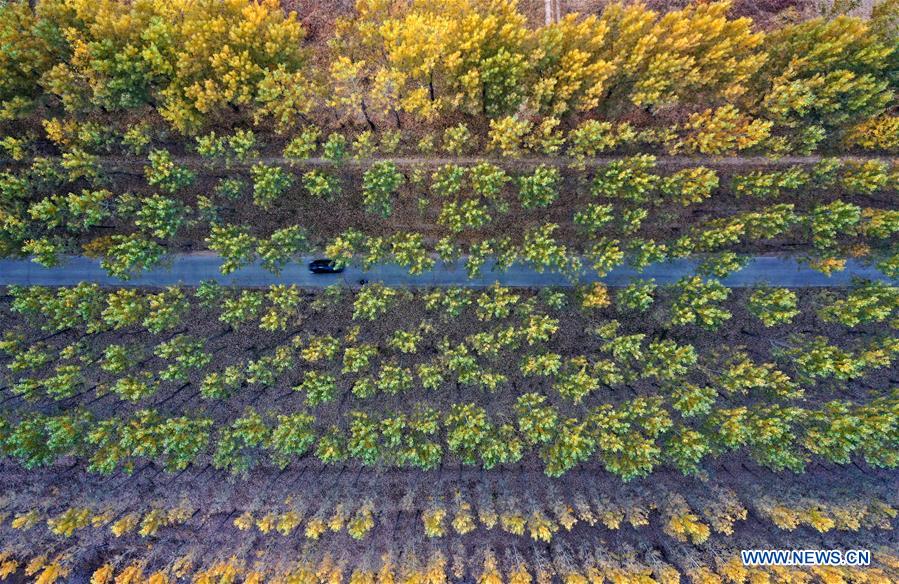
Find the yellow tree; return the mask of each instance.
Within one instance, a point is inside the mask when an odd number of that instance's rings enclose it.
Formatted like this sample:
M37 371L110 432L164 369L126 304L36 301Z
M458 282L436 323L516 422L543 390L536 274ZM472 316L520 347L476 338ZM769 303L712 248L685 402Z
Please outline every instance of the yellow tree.
M469 113L496 116L511 112L523 98L523 88L528 65L524 46L528 35L524 16L518 11L516 0L448 0L444 2L385 0L358 0L356 14L337 23L334 44L335 54L330 74L336 85L332 104L356 109L370 122L377 117L404 112L427 119L446 110L461 109Z
M692 103L699 99L730 100L745 93L748 81L766 59L760 49L764 34L752 31L752 21L747 18L730 19L726 16L730 1L707 3L693 3L684 9L670 12L661 17L639 3L626 6L619 3L610 5L603 13L601 19L611 31L607 45L608 58L614 63L616 74L610 82L615 95L641 107L671 105L688 98Z
M816 124L828 129L880 114L895 96L890 86L890 74L895 75L895 42L888 42L883 35L875 34L870 22L860 18L839 16L831 20L820 18L784 27L771 33L765 42L769 60L756 77L753 108L778 124L794 127Z
M277 0L154 0L160 3L175 5L179 12L175 32L178 49L178 58L171 83L161 92L165 102L160 112L173 126L182 131L193 131L202 125L210 115L252 104L258 96L259 83L309 66L306 51L302 46L305 33L294 12L284 13Z
M151 103L155 92L166 84L171 76L177 56L173 44L172 22L177 18L177 2L163 3L151 0L138 0L132 3L125 3L112 0L71 0L67 4L72 13L71 22L63 29L71 54L69 58L60 61L44 75L43 82L46 88L60 99L68 111L76 111L101 106L107 109L129 108Z
M39 3L33 10L29 2L5 2L0 5L0 119L14 118L28 108L41 92L39 80L53 65L64 49L64 41L60 29L67 19L69 13L63 0L49 0Z
M607 82L617 69L607 48L610 29L609 22L592 15L582 19L575 14L568 14L561 20L544 27L536 32L535 47L530 58L535 64L534 73L536 77L531 94L536 107L541 111L558 116L574 111L587 111L598 107L607 90Z
M100 106L107 110L159 104L160 114L181 132L194 132L213 118L236 109L258 106L258 118L272 116L280 128L290 118L308 112L310 75L307 53L302 44L305 32L293 12L284 13L277 0L137 0L128 3L116 0L72 0L41 2L38 6L66 6L53 11L51 20L67 46L40 80L48 92L58 96L67 110L76 112Z

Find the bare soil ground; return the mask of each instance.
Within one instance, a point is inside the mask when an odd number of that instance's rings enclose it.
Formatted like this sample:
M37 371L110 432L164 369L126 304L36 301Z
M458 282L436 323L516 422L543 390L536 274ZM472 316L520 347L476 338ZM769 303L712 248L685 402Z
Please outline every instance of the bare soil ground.
M314 559L328 553L351 568L374 564L386 553L427 555L438 549L448 558L467 557L470 577L476 577L483 552L490 548L502 559L513 550L526 558L555 559L560 553L608 553L611 557L643 559L652 551L684 572L697 556L707 562L729 558L728 551L742 548L853 549L896 549L896 521L855 531L832 530L822 534L805 525L788 532L776 527L760 508L764 495L771 495L788 504L806 499L834 505L877 500L896 507L895 474L852 467L836 468L820 466L799 477L778 475L727 460L711 470L706 480L689 479L663 472L627 485L586 468L554 481L518 468L488 474L452 466L428 474L404 472L361 472L346 468L288 470L281 473L261 469L237 481L209 468L194 469L172 478L148 466L129 476L97 477L63 465L42 471L25 472L7 463L0 464L6 512L40 511L42 517L53 517L71 506L111 510L117 519L132 511L143 514L153 508L181 506L194 511L186 521L141 538L135 531L114 538L107 525L82 529L69 539L51 534L44 523L25 531L0 528L0 542L15 548L50 549L67 553L77 568L69 582L86 582L92 571L107 562L147 557L147 572L168 567L176 560L192 552L201 566L234 557L251 564L255 559L271 567L309 555ZM579 520L569 531L561 527L549 544L481 525L463 537L450 528L443 538L426 538L421 514L438 502L453 514L456 497L472 502L475 515L488 503L501 509L511 500L524 514L539 509L551 516L551 503L563 501L570 505L578 494L590 501L594 509L644 509L649 523L633 527L625 517L618 529ZM664 532L666 500L680 494L703 519L717 497L712 493L730 492L748 511L747 519L735 521L733 534L719 537L715 547L685 545ZM327 531L317 542L303 537L304 526L312 517L330 517L341 502L351 509L367 500L375 501L375 527L359 542L346 534ZM304 522L290 534L237 529L233 521L247 512L259 520L267 513L301 510Z

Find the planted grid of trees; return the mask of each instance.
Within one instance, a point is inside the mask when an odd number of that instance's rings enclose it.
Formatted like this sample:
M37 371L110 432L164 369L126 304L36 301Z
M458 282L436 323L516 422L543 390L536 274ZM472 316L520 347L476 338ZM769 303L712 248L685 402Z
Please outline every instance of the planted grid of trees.
M836 529L839 502L808 503L765 492L764 475L826 468L844 479L862 470L876 491L899 464L899 403L894 389L899 288L861 281L849 290L754 289L733 291L696 277L665 288L640 280L613 293L600 284L573 290L399 290L371 284L354 293L338 286L314 293L280 285L265 290L231 289L208 283L195 290L103 289L87 283L73 288L9 288L4 307L4 413L0 435L5 454L25 469L67 468L88 483L103 475L134 488L147 472L165 482L207 471L213 482L284 480L294 476L336 476L334 487L306 500L292 494L278 510L264 505L229 509L234 530L298 534L315 543L328 530L359 540L392 514L382 507L380 478L368 492L358 477L385 472L448 478L472 468L487 475L426 496L414 488L405 512L421 514L415 536L449 554L440 537L479 532L473 509L485 503L477 485L495 472L506 481L522 473L547 477L543 496L493 486L505 515L498 533L526 548L536 542L565 547L563 535L594 514L617 526L623 505L637 505L648 523L657 508L667 537L700 545L710 538L709 525L685 499L714 508L725 503L696 499L689 485L725 472L748 476L759 482L745 497L719 493L741 520L751 505L767 518L766 528L805 524L822 533ZM43 525L77 548L90 525L154 535L158 524L172 528L207 512L200 504L162 497L159 510L112 512L114 499L48 512L28 508L10 515L12 531ZM606 483L611 494L657 475L680 486L656 491L650 503L619 494L610 508L591 511L604 496L586 490L585 475ZM858 497L846 505L871 505L857 523L892 527L895 503L888 490L879 498Z
M897 0L884 0L865 18L844 14L840 7L787 11L766 27L735 14L730 2L697 2L661 13L640 3L610 3L595 14L551 14L534 24L516 0L364 0L322 11L275 0L42 0L0 3L0 256L56 267L72 255L88 255L123 282L179 253L214 251L228 274L256 261L275 275L305 254L367 268L389 262L421 275L442 260L462 260L470 277L518 263L572 277L684 258L700 259L697 273L667 287L644 277L614 291L599 283L565 289L329 287L315 292L281 284L265 288L103 288L89 281L68 288L6 287L0 307L0 579L107 584L188 582L573 584L899 582L895 539L899 453L899 287L899 162ZM848 257L877 268L887 281L856 281L849 288L726 288L720 281L758 254L789 255L828 275L845 269ZM865 568L743 566L738 551L765 548L870 549L874 560Z

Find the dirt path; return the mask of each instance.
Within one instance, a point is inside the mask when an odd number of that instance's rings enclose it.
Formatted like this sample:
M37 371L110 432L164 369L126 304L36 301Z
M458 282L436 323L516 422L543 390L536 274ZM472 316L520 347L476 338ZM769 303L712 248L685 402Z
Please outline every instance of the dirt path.
M376 162L390 161L402 167L422 166L435 167L448 164L469 165L486 162L507 168L538 166L542 164L568 166L577 160L567 156L535 156L513 157L483 156L443 156L405 155L357 158L350 156L338 163L322 157L313 157L300 160L286 158L282 156L263 156L233 162L226 166L222 163L211 164L211 160L195 155L173 155L173 162L193 168L201 168L211 171L245 170L259 163L270 165L285 165L299 167L337 166L350 167L367 167ZM894 161L895 157L874 155L828 156L821 155L772 157L764 156L678 156L656 155L656 163L659 168L678 168L703 165L714 168L761 167L781 167L795 165L811 165L828 158L836 158L842 161L854 161L877 160ZM147 157L131 156L99 156L95 159L102 166L112 171L131 172L137 169L142 170L148 163ZM632 155L604 155L584 159L583 164L587 167L602 166L614 161L628 158ZM11 159L0 158L0 165L12 165L25 164L29 161L15 161ZM60 157L48 156L52 159Z

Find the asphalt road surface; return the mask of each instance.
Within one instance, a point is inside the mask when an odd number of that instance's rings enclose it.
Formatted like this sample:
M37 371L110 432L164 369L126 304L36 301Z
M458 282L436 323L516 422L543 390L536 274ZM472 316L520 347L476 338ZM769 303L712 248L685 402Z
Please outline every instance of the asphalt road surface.
M98 260L82 257L70 257L59 267L45 268L28 260L0 259L0 285L26 285L69 286L85 281L112 286L132 286L161 287L173 285L195 286L206 280L215 280L222 284L243 287L265 287L275 284L292 284L302 287L317 288L339 283L357 287L362 281L379 282L392 287L485 287L497 282L502 286L535 288L562 286L600 281L614 287L626 285L635 278L652 279L661 285L674 283L682 277L694 274L698 260L683 259L651 265L640 273L631 268L621 266L602 278L586 270L575 283L560 274L545 272L541 273L526 265L515 265L505 271L492 271L493 261L488 261L477 278L469 279L462 262L448 264L440 263L432 270L414 277L403 267L391 264L379 265L368 271L350 266L341 274L311 274L306 264L314 258L306 257L285 267L278 276L255 264L242 268L228 275L219 273L220 258L210 252L174 256L164 265L124 281L110 276L101 268ZM804 266L794 259L760 256L752 259L746 267L722 280L728 287L748 287L762 285L785 287L823 287L848 285L855 278L896 282L887 278L877 270L850 259L844 271L827 276Z

